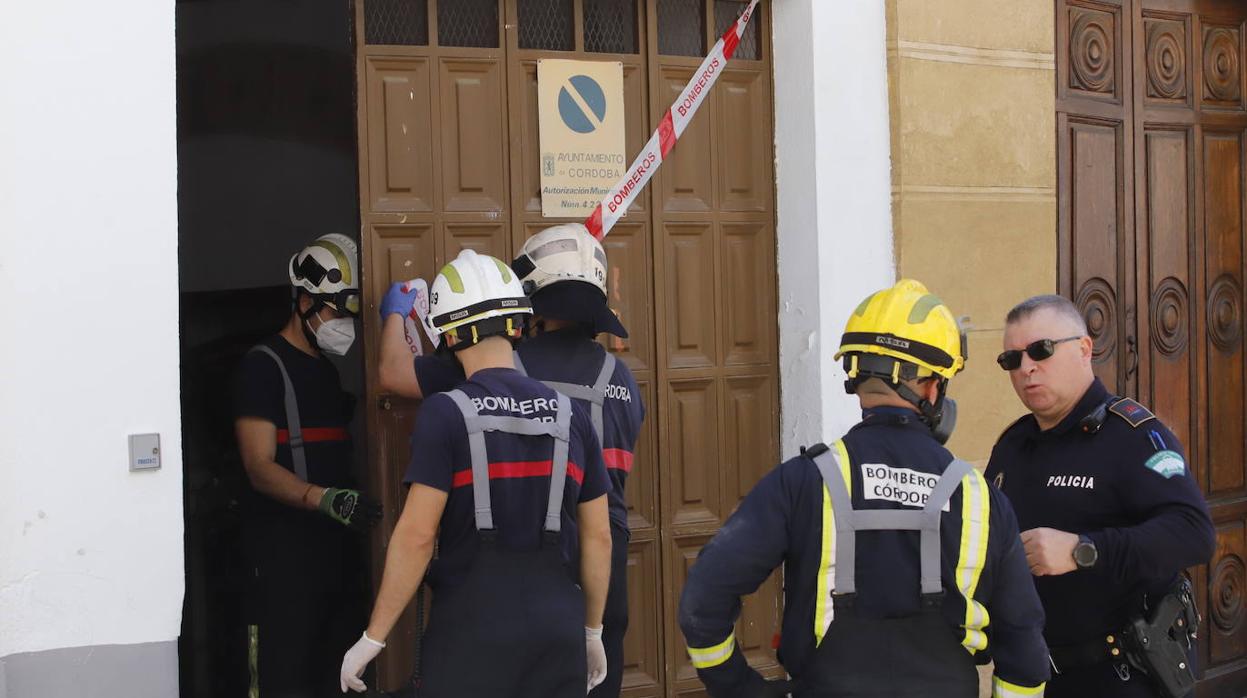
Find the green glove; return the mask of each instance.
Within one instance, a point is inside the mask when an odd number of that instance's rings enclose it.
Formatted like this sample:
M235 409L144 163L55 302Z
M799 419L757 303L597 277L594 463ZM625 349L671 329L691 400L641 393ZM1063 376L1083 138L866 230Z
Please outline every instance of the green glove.
M381 506L356 490L327 487L317 507L319 511L350 528L363 531L371 528L381 517L382 511Z

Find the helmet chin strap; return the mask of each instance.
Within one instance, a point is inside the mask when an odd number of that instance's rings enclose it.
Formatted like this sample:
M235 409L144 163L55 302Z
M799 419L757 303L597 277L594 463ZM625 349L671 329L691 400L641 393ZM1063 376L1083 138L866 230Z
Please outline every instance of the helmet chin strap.
M946 397L947 381L943 380L938 383L938 395L934 403L919 395L903 383L889 385L900 397L913 405L919 411L922 420L941 444L945 444L950 437L956 421L956 403Z
M296 290L295 303L295 309L302 321L301 328L309 344L316 349L320 349L314 331L310 325L310 321L313 316L317 315L320 309L325 305L324 301L308 293L308 295L312 302L307 311L303 312L298 310L298 302L300 293Z

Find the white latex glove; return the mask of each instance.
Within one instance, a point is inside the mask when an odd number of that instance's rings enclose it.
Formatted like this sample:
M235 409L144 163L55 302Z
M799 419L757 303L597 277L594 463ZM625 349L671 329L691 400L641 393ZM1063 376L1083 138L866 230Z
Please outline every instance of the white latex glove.
M607 661L602 640L603 627L592 628L585 626L588 676L587 693L604 681L607 675Z
M342 693L346 693L349 688L356 692L364 692L367 688L365 684L360 677L367 666L380 652L386 645L369 637L365 631L357 642L348 650L344 656L340 672L340 686Z

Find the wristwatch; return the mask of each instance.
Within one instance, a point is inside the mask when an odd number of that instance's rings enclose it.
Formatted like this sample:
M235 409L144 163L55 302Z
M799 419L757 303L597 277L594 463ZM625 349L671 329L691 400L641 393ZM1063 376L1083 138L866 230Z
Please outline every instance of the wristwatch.
M1098 559L1098 551L1093 541L1085 535L1080 535L1079 540L1073 550L1072 556L1078 568L1083 569L1087 569L1093 567L1096 563Z

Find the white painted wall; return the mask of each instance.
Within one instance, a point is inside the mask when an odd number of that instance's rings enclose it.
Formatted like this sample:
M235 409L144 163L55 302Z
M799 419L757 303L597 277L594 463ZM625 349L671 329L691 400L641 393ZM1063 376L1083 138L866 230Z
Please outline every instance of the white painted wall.
M781 447L783 458L794 456L800 446L835 439L861 418L857 401L843 392L844 373L833 357L849 314L866 295L895 281L891 219L889 118L888 114L884 4L876 0L777 0L773 4L775 115L779 264L781 399Z
M181 456L179 390L175 105L174 3L164 0L133 0L121 3L43 0L8 4L0 28L0 276L0 496L0 656L51 648L174 640L179 634L183 589ZM127 433L159 432L164 468L156 472L128 473Z

